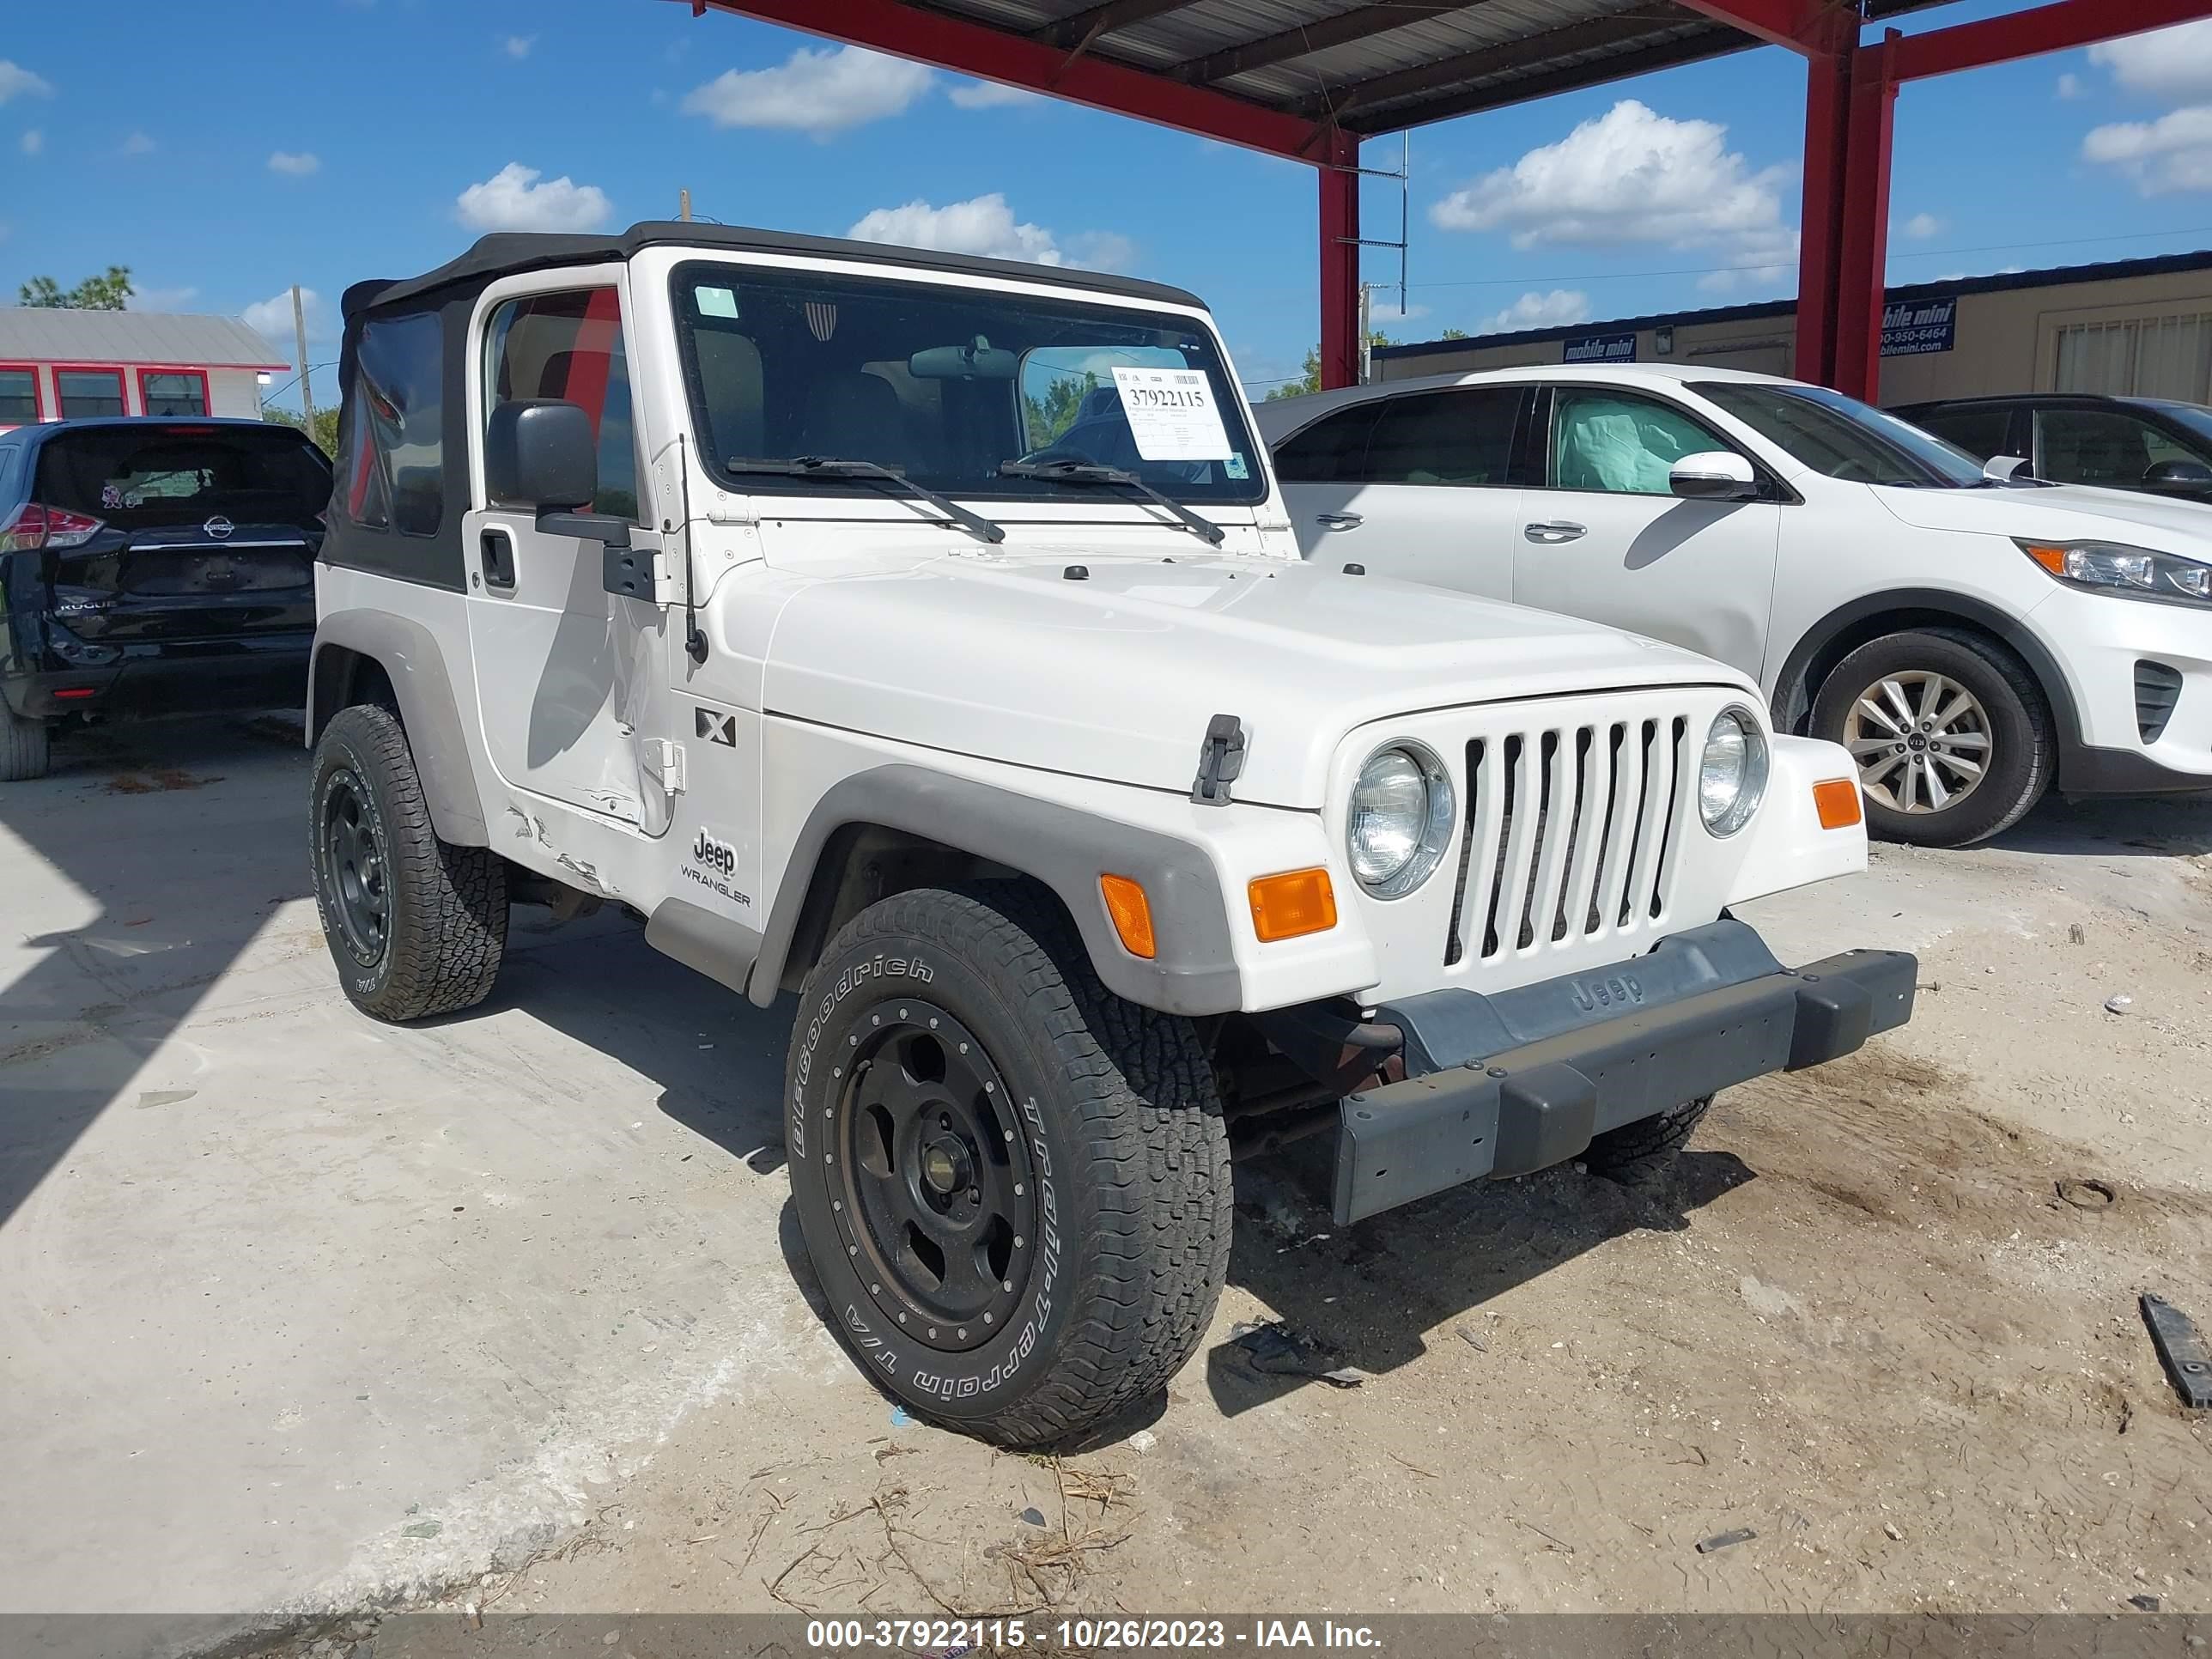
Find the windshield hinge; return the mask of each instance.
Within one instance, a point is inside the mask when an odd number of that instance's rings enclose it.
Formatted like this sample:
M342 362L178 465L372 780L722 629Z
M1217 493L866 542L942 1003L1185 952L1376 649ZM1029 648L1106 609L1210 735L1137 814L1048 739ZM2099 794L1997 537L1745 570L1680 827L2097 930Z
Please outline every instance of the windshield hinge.
M673 740L663 738L647 738L642 744L642 757L647 771L656 779L665 794L673 795L684 793L685 786L683 748Z
M1230 785L1241 775L1247 750L1246 735L1237 715L1218 713L1212 717L1202 744L1199 767L1191 798L1197 804L1227 805L1231 801Z

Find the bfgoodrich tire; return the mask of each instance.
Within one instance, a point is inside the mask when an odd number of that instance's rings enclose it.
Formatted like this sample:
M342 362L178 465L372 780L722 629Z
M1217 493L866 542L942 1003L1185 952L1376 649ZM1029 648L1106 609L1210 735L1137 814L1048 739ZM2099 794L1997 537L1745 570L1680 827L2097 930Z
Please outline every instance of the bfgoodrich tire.
M1160 1389L1197 1349L1225 1275L1232 1222L1228 1145L1210 1066L1188 1022L1138 1007L1105 991L1061 915L1019 883L904 892L864 910L833 939L803 988L787 1077L787 1158L805 1243L838 1335L877 1383L922 1416L1003 1444L1060 1443Z
M46 720L21 717L0 699L0 782L31 781L46 775L50 765L50 728Z
M1869 831L1880 837L1929 847L1960 848L2002 832L2032 808L2049 787L2057 760L2053 722L2041 690L2025 665L1996 641L1964 629L1931 628L1885 635L1854 649L1829 672L1814 703L1811 731L1851 750L1857 765Z
M319 915L343 986L354 1005L379 1019L398 1023L465 1009L480 1002L492 988L503 951L508 914L503 861L487 848L448 845L436 836L404 730L394 714L377 705L354 705L334 715L316 746L311 795L311 854Z

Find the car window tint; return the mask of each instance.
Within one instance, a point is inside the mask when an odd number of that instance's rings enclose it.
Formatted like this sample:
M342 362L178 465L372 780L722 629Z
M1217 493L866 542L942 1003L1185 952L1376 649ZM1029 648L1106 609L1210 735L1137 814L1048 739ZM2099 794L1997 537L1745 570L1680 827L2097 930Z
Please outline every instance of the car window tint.
M343 413L339 450L343 474L333 497L345 518L370 529L391 528L417 538L436 535L443 519L441 323L437 313L423 312L371 318L361 328L351 397Z
M597 487L592 510L639 522L638 467L631 394L617 289L598 288L530 296L501 305L489 326L486 343L487 413L501 401L553 398L575 403L586 410L597 441Z
M2010 452L2011 410L2002 407L1938 410L1905 417L1917 425L1982 460Z
M1514 428L1522 395L1517 388L1498 387L1413 394L1386 400L1368 441L1361 479L1370 483L1486 486L1504 484L1511 461Z
M2142 420L2131 416L2096 409L2058 408L2035 411L2037 475L2054 482L2124 489L2140 488L2151 467L2166 460L2198 461L2200 458Z
M1369 439L1383 408L1382 400L1368 400L1334 412L1285 441L1273 453L1279 476L1286 482L1334 483L1361 480Z
M93 515L124 530L202 520L218 513L241 525L270 522L311 526L331 499L330 473L321 453L295 430L283 426L216 423L174 427L137 422L65 430L53 434L40 449L35 497L58 509Z
M1570 489L1657 495L1671 494L1670 469L1685 456L1723 447L1691 418L1651 398L1564 388L1556 393L1550 465L1553 486Z

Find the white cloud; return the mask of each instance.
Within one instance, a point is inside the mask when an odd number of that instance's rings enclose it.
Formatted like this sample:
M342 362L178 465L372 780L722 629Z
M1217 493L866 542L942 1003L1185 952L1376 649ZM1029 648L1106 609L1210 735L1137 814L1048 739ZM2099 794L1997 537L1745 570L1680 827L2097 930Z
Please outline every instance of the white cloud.
M947 94L952 103L962 109L975 110L1000 106L1025 105L1042 101L1040 94L1024 88L992 82L975 81L953 87Z
M42 130L33 128L23 132L19 142L19 147L22 154L27 156L33 156L41 154L45 146L45 138Z
M307 176L318 171L320 166L319 158L312 152L290 153L280 150L271 154L266 164L269 169L278 173L296 177Z
M456 199L455 216L465 227L482 231L588 231L603 224L611 212L609 199L597 185L578 185L566 175L540 183L541 171L511 161L489 179L466 187Z
M1429 314L1430 307L1418 302L1407 307L1400 300L1383 300L1370 297L1368 311L1370 328L1377 331L1417 320Z
M501 46L507 57L518 60L528 58L538 37L535 34L525 35L509 35L503 37Z
M2197 106L2174 110L2150 123L2116 123L2094 128L2083 138L2081 154L2091 163L2112 167L2135 181L2140 194L2151 197L2188 191L2212 190L2212 106Z
M1591 311L1589 296L1585 291L1555 289L1545 293L1526 292L1504 309L1482 319L1475 326L1476 334L1492 334L1567 325L1589 319Z
M4 105L17 95L51 96L54 90L52 84L40 76L8 59L0 59L0 105Z
M1051 231L1032 222L1018 222L1003 194L994 192L939 208L918 198L896 208L876 208L852 226L847 234L855 239L954 252L1016 259L1054 266L1067 262Z
M805 132L819 140L854 126L901 113L929 90L933 72L919 64L850 46L834 49L799 48L781 66L756 70L728 70L685 95L683 112L704 116L717 127L762 128Z
M122 154L128 156L136 156L153 153L157 148L155 141L142 131L134 131L126 137L122 146Z
M240 315L244 322L273 346L288 362L295 356L294 319L291 295L289 288L269 298L246 306ZM332 318L320 294L310 288L301 289L301 309L310 343L325 343L337 337Z
M2132 91L2174 99L2200 98L2212 94L2212 18L2097 45L2088 50L2089 61L2108 70L2118 84Z
M182 310L198 295L199 289L192 286L134 289L126 303L126 308L135 312L167 313Z
M1905 237L1915 240L1929 240L1943 228L1943 222L1933 214L1923 211L1913 215L1897 226L1897 232Z
M1795 259L1796 234L1782 218L1782 195L1794 171L1784 165L1755 170L1741 153L1727 149L1725 126L1705 120L1674 120L1633 100L1623 100L1556 143L1531 149L1511 167L1497 169L1433 204L1429 217L1441 229L1505 233L1516 249L1553 244L1594 246L1657 243L1675 248L1714 247L1732 264L1754 267L1751 276L1784 269Z
M2075 100L2084 95L2084 88L2080 77L2075 73L2067 72L2058 76L2057 85L2057 94L2060 99L2069 100Z
M1131 239L1114 232L1093 231L1073 234L1065 240L1067 263L1085 269L1104 271L1127 271L1135 264L1137 246Z

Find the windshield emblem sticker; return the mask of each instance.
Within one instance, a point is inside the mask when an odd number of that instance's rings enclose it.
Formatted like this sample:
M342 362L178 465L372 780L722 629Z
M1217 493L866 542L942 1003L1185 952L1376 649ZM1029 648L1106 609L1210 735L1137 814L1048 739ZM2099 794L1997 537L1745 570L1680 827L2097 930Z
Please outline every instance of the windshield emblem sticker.
M1146 461L1223 461L1231 454L1231 447L1206 374L1203 370L1134 368L1115 364L1111 370L1138 453Z
M1224 477L1232 481L1245 481L1249 476L1248 463L1242 452L1230 454L1224 464Z
M695 708L696 736L722 746L735 747L735 723L734 715L719 714L702 706Z
M805 315L810 332L818 342L828 343L837 328L838 307L833 303L808 301L804 305Z

